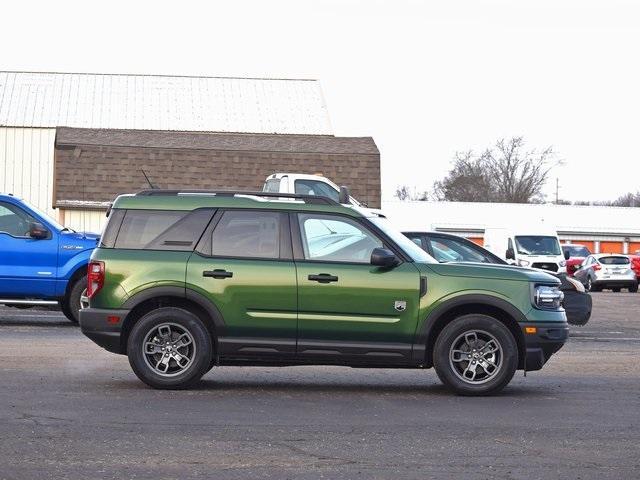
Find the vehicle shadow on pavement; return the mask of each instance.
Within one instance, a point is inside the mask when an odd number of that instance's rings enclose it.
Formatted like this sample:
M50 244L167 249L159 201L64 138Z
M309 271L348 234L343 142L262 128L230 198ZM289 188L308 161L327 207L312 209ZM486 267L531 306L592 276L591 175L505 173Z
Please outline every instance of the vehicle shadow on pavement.
M79 328L78 325L71 322L65 319L60 320L56 319L49 320L35 319L21 319L19 320L15 318L8 319L4 319L0 317L0 328L4 326L17 326L40 327L56 327L75 328Z

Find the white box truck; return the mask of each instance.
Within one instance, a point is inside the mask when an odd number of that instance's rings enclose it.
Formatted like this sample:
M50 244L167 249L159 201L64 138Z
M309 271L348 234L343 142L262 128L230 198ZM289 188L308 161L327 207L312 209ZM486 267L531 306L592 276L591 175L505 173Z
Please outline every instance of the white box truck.
M504 259L509 263L524 267L537 268L559 273L566 273L566 258L561 248L559 239L556 232L539 228L525 228L521 229L495 228L485 228L484 239L484 247L496 255Z

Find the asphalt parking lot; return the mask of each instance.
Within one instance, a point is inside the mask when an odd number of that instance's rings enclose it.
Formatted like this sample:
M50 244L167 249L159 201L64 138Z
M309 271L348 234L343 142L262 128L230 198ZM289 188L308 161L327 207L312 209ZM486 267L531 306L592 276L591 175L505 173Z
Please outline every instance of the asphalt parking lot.
M62 478L249 479L451 478L602 479L640 478L640 294L595 293L593 319L584 327L572 327L571 340L541 372L529 373L525 379L520 371L501 395L484 399L451 396L440 384L434 371L357 369L330 367L248 368L225 367L212 370L195 391L153 391L136 379L125 357L110 354L89 341L59 313L0 308L0 479Z

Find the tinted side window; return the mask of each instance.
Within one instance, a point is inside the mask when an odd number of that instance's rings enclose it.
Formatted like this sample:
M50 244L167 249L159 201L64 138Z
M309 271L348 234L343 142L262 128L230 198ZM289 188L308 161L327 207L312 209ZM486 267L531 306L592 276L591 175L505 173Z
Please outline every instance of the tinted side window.
M370 263L371 255L374 248L383 247L383 242L371 232L357 222L345 217L317 214L298 214L300 228L305 259L323 261L358 263Z
M211 236L211 252L213 256L249 258L263 258L276 259L280 258L280 235L282 219L282 214L278 212L241 210L235 211L230 210L223 213Z
M295 193L300 194L322 196L330 198L336 201L339 201L339 192L323 182L312 180L295 180Z
M492 263L484 255L461 242L449 238L439 237L429 239L433 252L435 258L440 262L464 262L487 263Z
M411 234L405 234L405 236L406 236L419 247L424 250L426 250L421 235Z
M36 220L17 206L7 203L0 203L0 231L16 237L24 237L29 236L30 223L36 222Z
M213 211L206 210L184 211L132 210L126 211L115 242L115 248L166 250L178 250L185 251L192 250L211 218Z

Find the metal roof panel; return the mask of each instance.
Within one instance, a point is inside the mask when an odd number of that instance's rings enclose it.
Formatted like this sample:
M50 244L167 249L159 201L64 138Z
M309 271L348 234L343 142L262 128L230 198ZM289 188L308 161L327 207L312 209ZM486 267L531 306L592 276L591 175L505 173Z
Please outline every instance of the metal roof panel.
M137 75L56 73L20 72L0 72L0 126L52 128L62 126L81 128L264 133L329 135L333 133L319 83L314 80L196 77Z

